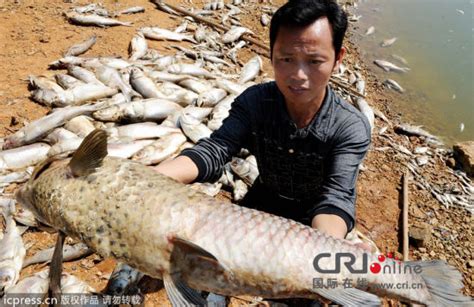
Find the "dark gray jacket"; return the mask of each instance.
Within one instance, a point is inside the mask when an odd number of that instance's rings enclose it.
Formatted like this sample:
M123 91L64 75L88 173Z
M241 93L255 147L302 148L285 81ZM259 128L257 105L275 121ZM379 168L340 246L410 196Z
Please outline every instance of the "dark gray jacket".
M298 129L288 114L283 96L274 82L252 86L240 95L233 103L228 117L224 120L223 125L208 138L200 140L193 148L184 150L181 154L192 159L199 169L198 182L214 182L221 176L224 165L242 148L247 148L256 158L260 174L258 181L270 191L282 198L302 204L297 206L312 218L320 209L329 208L340 209L350 217L348 228L352 229L355 217L356 181L359 165L367 152L370 142L370 127L366 118L354 107L335 94L328 85L323 105L310 124L306 128Z

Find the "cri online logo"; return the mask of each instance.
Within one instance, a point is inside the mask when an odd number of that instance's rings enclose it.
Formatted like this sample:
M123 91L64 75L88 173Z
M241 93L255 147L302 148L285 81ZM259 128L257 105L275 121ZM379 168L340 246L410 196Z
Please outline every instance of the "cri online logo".
M387 252L387 256L384 256L383 254L378 255L378 259L379 263L376 262L372 263L369 268L372 273L377 274L382 270L382 265L380 263L382 263L386 260L386 257L388 258L392 258L399 263L401 262L397 256L393 257L393 255L390 251L388 254Z
M319 265L321 260L327 258L331 259L332 257L331 253L321 253L316 256L313 261L313 265L316 271L320 273L340 273L341 269L341 262L345 266L350 273L357 274L365 274L369 272L376 274L382 273L385 274L411 274L415 273L417 274L421 273L421 266L412 264L403 263L396 257L394 258L392 253L388 253L386 257L381 253L377 258L378 262L373 262L369 267L368 262L369 255L365 252L362 256L362 267L358 268L354 265L356 261L356 257L354 254L341 252L342 253L335 253L335 264L334 268L327 269L327 260L324 266L324 268Z

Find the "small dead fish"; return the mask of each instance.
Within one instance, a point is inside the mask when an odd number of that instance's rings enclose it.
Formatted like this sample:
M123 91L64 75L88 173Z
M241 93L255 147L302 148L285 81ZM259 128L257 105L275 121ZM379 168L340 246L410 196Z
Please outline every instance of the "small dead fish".
M139 29L139 31L143 33L146 38L151 39L158 40L181 41L188 41L193 43L197 43L192 36L179 33L157 27L144 27Z
M245 159L234 157L230 163L231 168L248 186L252 186L255 180L259 174L255 158L254 156L250 156Z
M375 119L375 117L373 109L371 108L366 100L362 98L358 98L356 101L356 105L357 107L361 112L361 113L365 115L370 125L371 129L371 131L373 131Z
M172 74L167 72L159 71L148 69L145 66L143 69L146 74L152 79L155 81L164 82L179 82L187 79L192 78L192 76L184 75L180 75Z
M388 88L392 89L401 93L404 93L405 90L394 80L390 79L386 79L383 84L387 86Z
M88 101L93 100L97 100L103 98L109 97L116 94L117 90L106 86L102 84L87 83L64 91L62 93L58 93L51 91L41 89L33 91L32 97L35 101L39 102L48 106L52 106L63 107L73 105L80 105Z
M31 87L37 89L49 90L60 93L64 89L55 82L45 77L39 76L35 76L32 75L28 76L29 83Z
M231 43L236 41L245 33L252 33L250 30L244 27L233 26L232 28L225 33L223 34L221 39L223 43L228 44L226 43Z
M379 130L378 134L381 135L385 133L387 131L388 127L389 126L383 126L385 127L381 127Z
M27 181L28 179L31 175L34 168L33 166L29 167L28 167L24 170L17 171L13 172L9 172L5 174L0 175L0 186L4 186L9 185L12 183L21 183Z
M179 123L184 134L192 141L196 143L202 138L208 137L213 133L207 126L202 123L197 119L185 113L182 113L179 119Z
M180 146L186 142L186 137L180 132L176 132L174 133L170 133L161 137L157 140L149 145L146 146L134 155L133 154L132 160L137 161L143 164L148 165L157 164L165 160L175 153L180 147Z
M231 94L238 95L240 95L247 87L247 86L225 79L224 79L218 78L220 79L216 79L215 84L220 88L225 90Z
M375 28L374 26L370 26L367 30L365 34L367 36L368 36L374 33L375 32Z
M118 12L116 15L116 16L130 14L142 13L145 12L145 8L144 8L140 6L133 6L135 7L131 7Z
M75 135L79 137L83 138L95 129L95 128L90 117L84 115L80 115L68 121L64 126L64 128L70 131Z
M109 136L116 138L127 138L132 140L147 139L158 138L174 132L178 132L181 130L174 128L167 127L157 124L153 122L143 122L139 123L107 128L106 131Z
M90 83L103 85L103 83L98 80L93 72L87 69L77 66L73 65L69 65L67 68L68 70L68 74L76 78L77 79L82 81L87 84Z
M248 192L248 187L245 183L245 182L240 179L236 179L234 183L233 196L234 201L237 202L241 201L245 196Z
M154 82L148 77L138 68L134 67L131 69L130 82L133 88L145 98L162 98L163 95L159 92Z
M359 94L365 95L365 88L366 82L362 79L361 79L356 82L356 88L357 92L361 93Z
M188 26L188 20L184 20L174 31L176 33L181 33L185 32Z
M73 139L68 139L62 140L52 146L51 147L47 153L47 157L52 157L65 154L65 155L69 154L77 149L80 145L83 140L83 138L77 137Z
M69 245L65 244L63 247L63 261L67 262L68 261L73 261L90 255L93 253L92 250L87 247L87 245L81 242L73 245ZM29 257L25 260L23 264L23 268L27 267L34 264L41 263L49 263L52 258L54 250L54 245L53 247L36 252L33 256Z
M459 128L460 132L462 133L463 132L465 127L464 123L460 123Z
M222 183L217 182L213 183L209 183L207 182L203 183L197 182L190 185L191 188L201 192L212 197L216 196L220 191L222 186Z
M62 294L85 294L96 293L96 290L83 281L73 275L69 274L65 273L67 274L62 274L61 279L61 290Z
M88 114L103 107L102 103L93 105L86 105L69 107L63 108L38 119L32 122L15 133L7 137L4 144L3 149L9 149L32 143L42 138L55 128L60 126L72 118L84 114Z
M426 154L428 153L430 148L425 146L423 147L418 146L414 149L414 153L417 154Z
M271 18L266 14L262 14L260 20L261 24L264 26L268 26L270 24Z
M219 129L222 124L224 119L228 117L231 106L237 95L231 94L225 98L218 103L213 109L211 118L208 122L207 126L213 131Z
M262 62L261 58L257 55L248 61L243 67L241 71L240 77L238 83L243 84L256 78L259 74L262 67Z
M96 119L103 121L111 121L115 122L124 121L138 122L143 121L159 121L164 119L169 115L182 109L181 106L173 102L167 100L156 98L149 98L151 99L137 100L116 105L94 112L92 116Z
M146 146L154 142L154 140L150 140L146 139L147 140L138 140L126 142L111 143L107 144L108 156L117 157L127 159L131 157Z
M55 129L44 138L43 141L47 142L48 144L53 145L58 142L64 139L69 139L78 137L77 136L77 135L70 131L62 127Z
M144 274L126 264L122 263L118 263L114 269L110 277L104 292L109 295L118 296L126 294L128 290L136 285L140 281Z
M404 58L403 57L396 54L392 54L392 57L397 60L401 62L402 64L407 65L408 65L408 61Z
M173 83L165 82L159 86L159 90L161 94L163 99L169 100L177 103L182 106L186 106L195 104L199 96L199 95L192 91L183 88Z
M23 294L42 294L47 293L49 286L49 269L44 270L36 273L21 280L7 291L7 297L9 293L10 294L14 294L18 293Z
M423 126L418 126L407 124L399 124L394 127L395 132L404 134L409 135L424 137L428 139L432 139L437 140L439 139L425 130L421 128Z
M178 82L179 85L184 87L197 93L198 94L208 91L212 89L212 85L209 83L203 80L197 80L193 78L187 78Z
M96 42L97 36L94 34L86 40L80 43L74 45L70 47L67 51L64 56L66 57L69 56L77 56L84 53L90 49Z
M424 155L422 156L417 156L415 159L416 162L418 166L422 166L428 164L429 160L429 157Z
M123 22L112 18L104 17L96 15L86 15L73 12L70 12L65 14L68 19L71 23L82 25L93 26L105 27L110 26L130 26L133 24L130 22Z
M392 37L394 38L386 39L381 43L381 47L387 47L392 45L396 42L397 38L398 37Z
M132 39L130 43L129 50L130 55L129 60L131 61L135 61L141 58L146 54L148 47L147 41L146 40L142 32L137 32Z
M203 120L209 116L209 115L213 110L213 108L207 107L201 107L191 106L187 106L186 108L182 110L182 113L184 113L193 117L202 122Z
M200 77L213 78L213 76L210 72L205 69L194 64L186 64L183 63L179 64L175 64L171 65L167 68L169 73L178 74L182 74Z
M0 295L2 295L18 282L20 275L20 273L26 252L22 239L13 217L9 214L5 214L6 224L7 224L4 236L0 242Z
M74 11L81 14L92 13L102 16L106 16L105 17L109 16L109 14L108 12L102 5L94 3L92 3L87 5L74 8Z
M206 10L221 10L224 6L224 2L221 0L215 0L210 2L205 5L204 5L203 9Z
M67 74L56 74L55 77L56 82L64 89L66 90L72 88L76 86L82 85L85 83Z
M33 144L27 145L21 147L0 151L0 170L7 169L17 169L24 168L29 166L34 165L46 158L46 155L49 150L51 146L47 144L43 143L37 143Z
M14 213L13 212L13 217L15 221L23 225L30 227L36 227L39 225L33 213L29 210L20 206L16 206L16 209Z
M225 97L227 96L227 92L224 90L220 88L214 88L212 89L207 91L200 94L198 99L197 100L196 105L200 107L212 107L214 106Z
M410 71L410 68L406 67L399 67L396 65L390 62L383 60L374 60L374 63L381 68L387 72L392 71L404 73Z
M120 90L126 98L127 100L131 100L131 97L138 95L134 91L129 82L125 82L122 78L119 72L115 69L105 65L103 65L96 68L95 71L96 77L102 82L109 87Z

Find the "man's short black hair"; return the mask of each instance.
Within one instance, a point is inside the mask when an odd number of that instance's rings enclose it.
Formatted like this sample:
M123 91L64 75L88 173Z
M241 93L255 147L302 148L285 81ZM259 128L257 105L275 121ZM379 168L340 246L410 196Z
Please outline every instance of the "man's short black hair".
M333 46L337 57L342 47L342 43L344 38L347 27L347 15L337 3L333 0L290 0L276 11L271 21L270 32L270 51L272 57L273 51L273 47L277 37L279 29L283 26L296 27L304 27L311 24L321 17L326 17L331 25L332 29Z

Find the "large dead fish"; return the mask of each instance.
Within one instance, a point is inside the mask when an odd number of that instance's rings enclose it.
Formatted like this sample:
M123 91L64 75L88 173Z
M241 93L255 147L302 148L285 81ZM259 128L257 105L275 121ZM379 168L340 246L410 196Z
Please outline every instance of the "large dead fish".
M205 304L196 289L229 296L248 295L272 298L301 297L315 299L323 297L342 305L366 305L380 304L379 297L366 291L397 298L402 301L425 304L429 306L470 304L471 300L457 292L462 286L460 273L442 261L420 262L397 262L392 259L384 259L344 240L334 238L302 224L280 217L235 205L212 198L136 162L107 156L106 134L99 129L88 136L71 160L47 161L39 165L29 182L18 191L17 200L31 209L41 221L75 238L79 238L104 258L112 256L151 277L162 279L169 298L174 307ZM332 278L340 285L348 278L365 278L369 286L356 288L315 287L315 278ZM346 265L338 266L339 272L334 274L335 254L352 255L352 264L359 269L365 266L359 273L351 272ZM374 287L378 284L396 283L419 284L417 289ZM401 268L391 273L367 269L368 263Z

